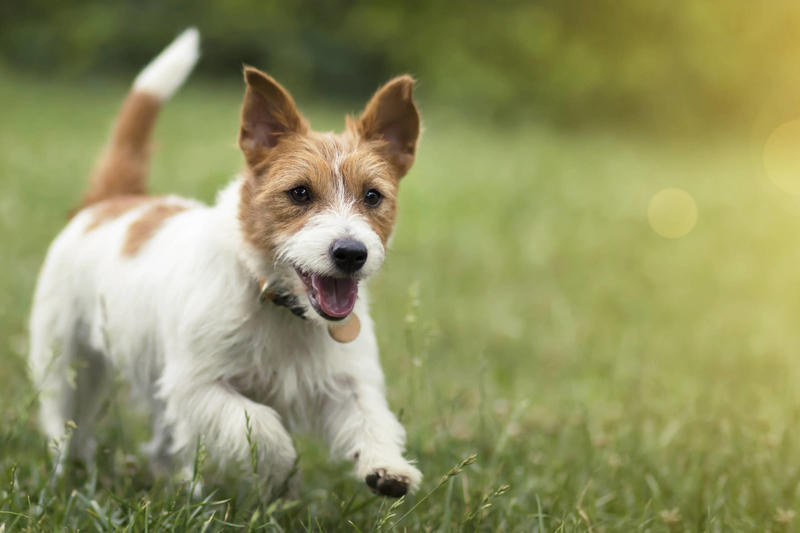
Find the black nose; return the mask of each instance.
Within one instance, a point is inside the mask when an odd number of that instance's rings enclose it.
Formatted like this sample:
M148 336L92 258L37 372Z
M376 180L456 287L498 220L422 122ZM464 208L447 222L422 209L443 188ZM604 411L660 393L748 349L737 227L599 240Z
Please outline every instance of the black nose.
M349 274L358 271L365 264L367 257L367 249L365 245L359 241L352 239L342 239L334 242L330 249L330 254L337 268L344 272Z

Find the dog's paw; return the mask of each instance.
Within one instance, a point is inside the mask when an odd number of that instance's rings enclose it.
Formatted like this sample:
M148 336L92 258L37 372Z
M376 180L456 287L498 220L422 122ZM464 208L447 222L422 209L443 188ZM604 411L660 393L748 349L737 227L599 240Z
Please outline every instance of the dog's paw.
M275 449L271 455L265 454L260 462L259 471L267 474L266 479L267 483L274 489L278 489L282 490L299 482L299 475L297 462L299 457L290 440L280 447Z
M366 485L377 494L395 498L399 498L409 492L413 492L417 489L422 478L421 472L411 465L407 463L401 466L386 466L373 468L364 478Z

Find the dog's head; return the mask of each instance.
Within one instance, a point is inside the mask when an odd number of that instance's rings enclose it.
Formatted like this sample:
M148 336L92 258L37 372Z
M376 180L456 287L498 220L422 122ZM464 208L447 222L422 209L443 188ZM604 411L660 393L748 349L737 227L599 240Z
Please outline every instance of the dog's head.
M400 180L413 164L420 127L419 113L412 97L414 81L409 75L395 78L377 91L358 119L347 117L345 130L339 134L314 132L297 109L291 95L269 75L248 66L244 72L247 87L244 99L239 143L248 166L240 203L240 217L246 240L273 266L274 272L301 307L314 310L305 316L339 321L350 314L357 298L359 283L375 273L382 264L395 221L397 188Z

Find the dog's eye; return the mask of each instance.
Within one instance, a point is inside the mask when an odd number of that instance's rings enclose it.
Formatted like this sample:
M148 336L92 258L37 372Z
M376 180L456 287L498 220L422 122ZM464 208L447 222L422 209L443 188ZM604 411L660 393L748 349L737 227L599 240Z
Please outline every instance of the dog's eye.
M364 196L364 201L368 206L373 207L378 206L381 202L383 197L380 192L374 189L370 189Z
M309 203L311 200L311 192L307 187L303 186L299 186L292 189L288 192L290 197L294 203L300 205Z

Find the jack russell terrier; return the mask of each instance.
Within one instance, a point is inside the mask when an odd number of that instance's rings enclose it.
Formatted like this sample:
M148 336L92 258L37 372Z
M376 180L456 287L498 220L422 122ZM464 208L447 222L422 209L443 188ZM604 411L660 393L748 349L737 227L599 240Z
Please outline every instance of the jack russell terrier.
M414 161L421 120L412 95L414 80L406 74L380 87L358 119L347 117L343 133L313 132L288 92L270 76L250 66L244 67L245 90L238 140L247 168L219 193L213 206L175 196L148 196L146 190L150 138L160 106L181 86L199 57L199 34L189 28L139 74L120 111L108 145L93 174L82 205L50 247L39 277L32 308L30 369L41 396L40 424L49 439L63 438L67 424L75 427L62 456L91 462L94 451L93 428L115 372L121 374L152 414L153 439L143 447L155 464L188 468L201 441L210 462L229 474L251 469L252 446L256 448L258 482L273 496L293 475L297 456L289 430L302 427L314 428L327 442L334 456L353 461L355 475L380 495L398 497L419 487L422 475L404 455L405 431L387 405L374 328L368 312L366 281L381 267L395 221L398 184Z

